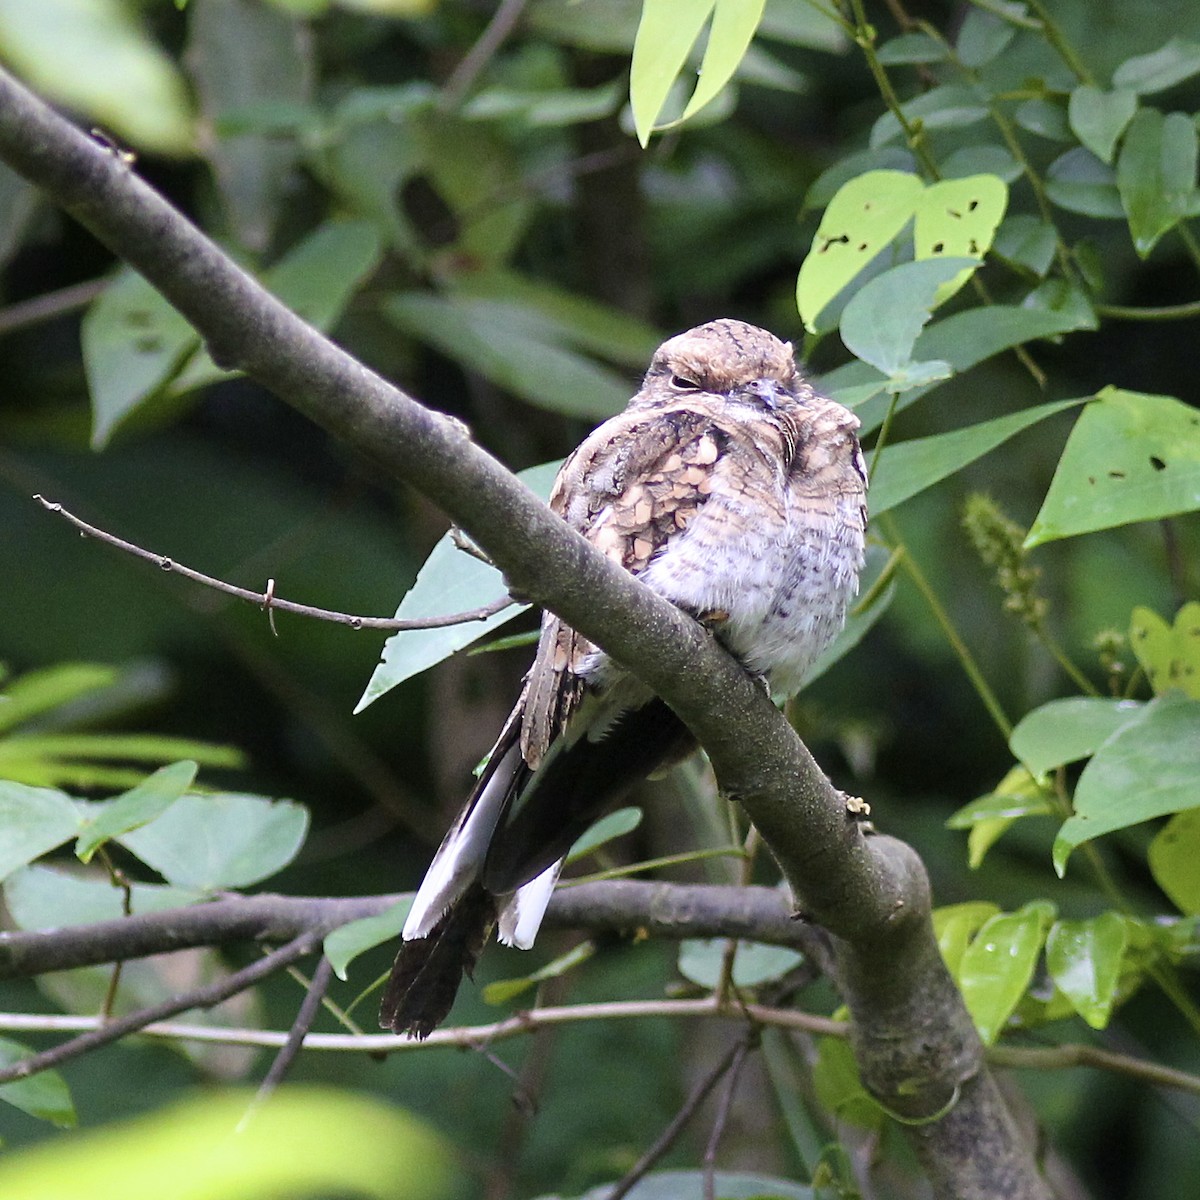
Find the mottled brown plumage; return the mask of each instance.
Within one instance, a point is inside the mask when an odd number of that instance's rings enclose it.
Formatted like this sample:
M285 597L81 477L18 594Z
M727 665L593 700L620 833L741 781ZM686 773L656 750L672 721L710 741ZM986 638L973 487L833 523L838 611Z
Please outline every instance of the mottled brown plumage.
M852 413L816 393L797 371L790 346L750 324L721 319L679 335L660 346L630 407L595 430L564 463L550 506L599 550L708 625L734 654L778 693L791 694L840 628L862 564L866 480ZM385 1026L423 1036L446 1016L458 974L471 968L487 930L498 916L502 939L527 948L532 941L564 856L574 840L636 781L692 745L687 731L667 707L581 635L548 612L527 681L478 785L441 847L414 902L380 1016Z

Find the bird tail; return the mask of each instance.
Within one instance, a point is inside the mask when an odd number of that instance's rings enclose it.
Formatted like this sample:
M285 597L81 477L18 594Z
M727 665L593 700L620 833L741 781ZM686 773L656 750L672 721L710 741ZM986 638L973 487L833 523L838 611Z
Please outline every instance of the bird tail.
M463 974L472 975L476 963L497 916L495 898L478 883L472 883L425 936L402 942L381 1002L379 1023L397 1033L408 1033L418 1038L425 1038L445 1019L452 1005Z

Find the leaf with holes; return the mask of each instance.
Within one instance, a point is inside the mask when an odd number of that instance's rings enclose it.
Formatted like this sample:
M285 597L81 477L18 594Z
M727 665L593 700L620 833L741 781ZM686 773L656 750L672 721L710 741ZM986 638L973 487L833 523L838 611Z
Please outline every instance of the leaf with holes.
M1200 509L1200 412L1171 397L1131 392L1109 386L1083 410L1067 442L1046 497L1025 543L1027 549L1053 540L1121 525Z
M930 186L918 197L915 209L914 240L916 258L961 257L981 260L990 248L1007 205L1008 189L1003 180L994 175L985 174L941 181ZM940 286L935 297L935 307L943 303L958 291L972 274L972 268L967 268Z
M842 186L826 208L809 252L802 265L797 282L797 301L802 319L810 332L816 332L816 320L829 303L901 233L912 217L924 186L915 175L893 170L875 170L858 176Z
M1131 614L1130 644L1155 693L1160 695L1173 689L1179 690L1194 699L1200 699L1200 603L1190 601L1180 609L1172 626L1148 608L1136 607Z

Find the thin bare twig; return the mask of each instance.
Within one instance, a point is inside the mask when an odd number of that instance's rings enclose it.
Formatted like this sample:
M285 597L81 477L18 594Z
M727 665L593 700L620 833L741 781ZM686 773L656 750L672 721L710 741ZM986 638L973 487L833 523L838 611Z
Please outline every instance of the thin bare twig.
M751 1050L757 1048L760 1039L758 1027L752 1026L738 1039L728 1070L724 1089L720 1098L711 1133L704 1152L702 1182L704 1200L715 1200L716 1157L722 1135L726 1126L742 1069Z
M274 972L308 954L320 944L320 934L306 932L247 967L212 984L163 1001L119 1019L105 1022L77 1037L41 1053L35 1054L0 1070L0 1084L26 1078L141 1030L152 1024L192 1008L210 1008L230 997L247 989Z
M441 106L448 111L456 109L466 97L477 79L517 25L527 4L527 0L502 0L492 18L479 38L454 69L442 89Z
M0 336L59 316L90 304L109 284L109 279L97 279L79 283L20 302L12 304L0 310Z
M332 978L333 970L331 961L323 953L317 965L300 1008L284 1043L263 1079L249 1108L242 1120L243 1125L254 1112L280 1085L298 1056L306 1038L310 1032Z
M274 630L273 611L281 611L360 629L395 631L430 629L484 620L517 603L510 596L504 596L476 609L458 613L426 618L400 619L364 616L333 611L281 599L274 594L274 580L270 580L266 593L257 593L209 576L115 536L82 520L60 505L38 494L32 497L48 511L63 518L87 536L209 588L254 604L268 612Z

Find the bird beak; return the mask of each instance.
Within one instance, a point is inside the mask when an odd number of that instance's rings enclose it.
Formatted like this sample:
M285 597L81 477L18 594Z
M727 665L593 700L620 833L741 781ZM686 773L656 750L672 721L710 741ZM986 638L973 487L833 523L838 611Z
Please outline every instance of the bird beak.
M747 397L757 401L764 405L767 409L773 411L781 407L790 396L788 389L782 383L773 379L764 378L751 381L743 390Z

